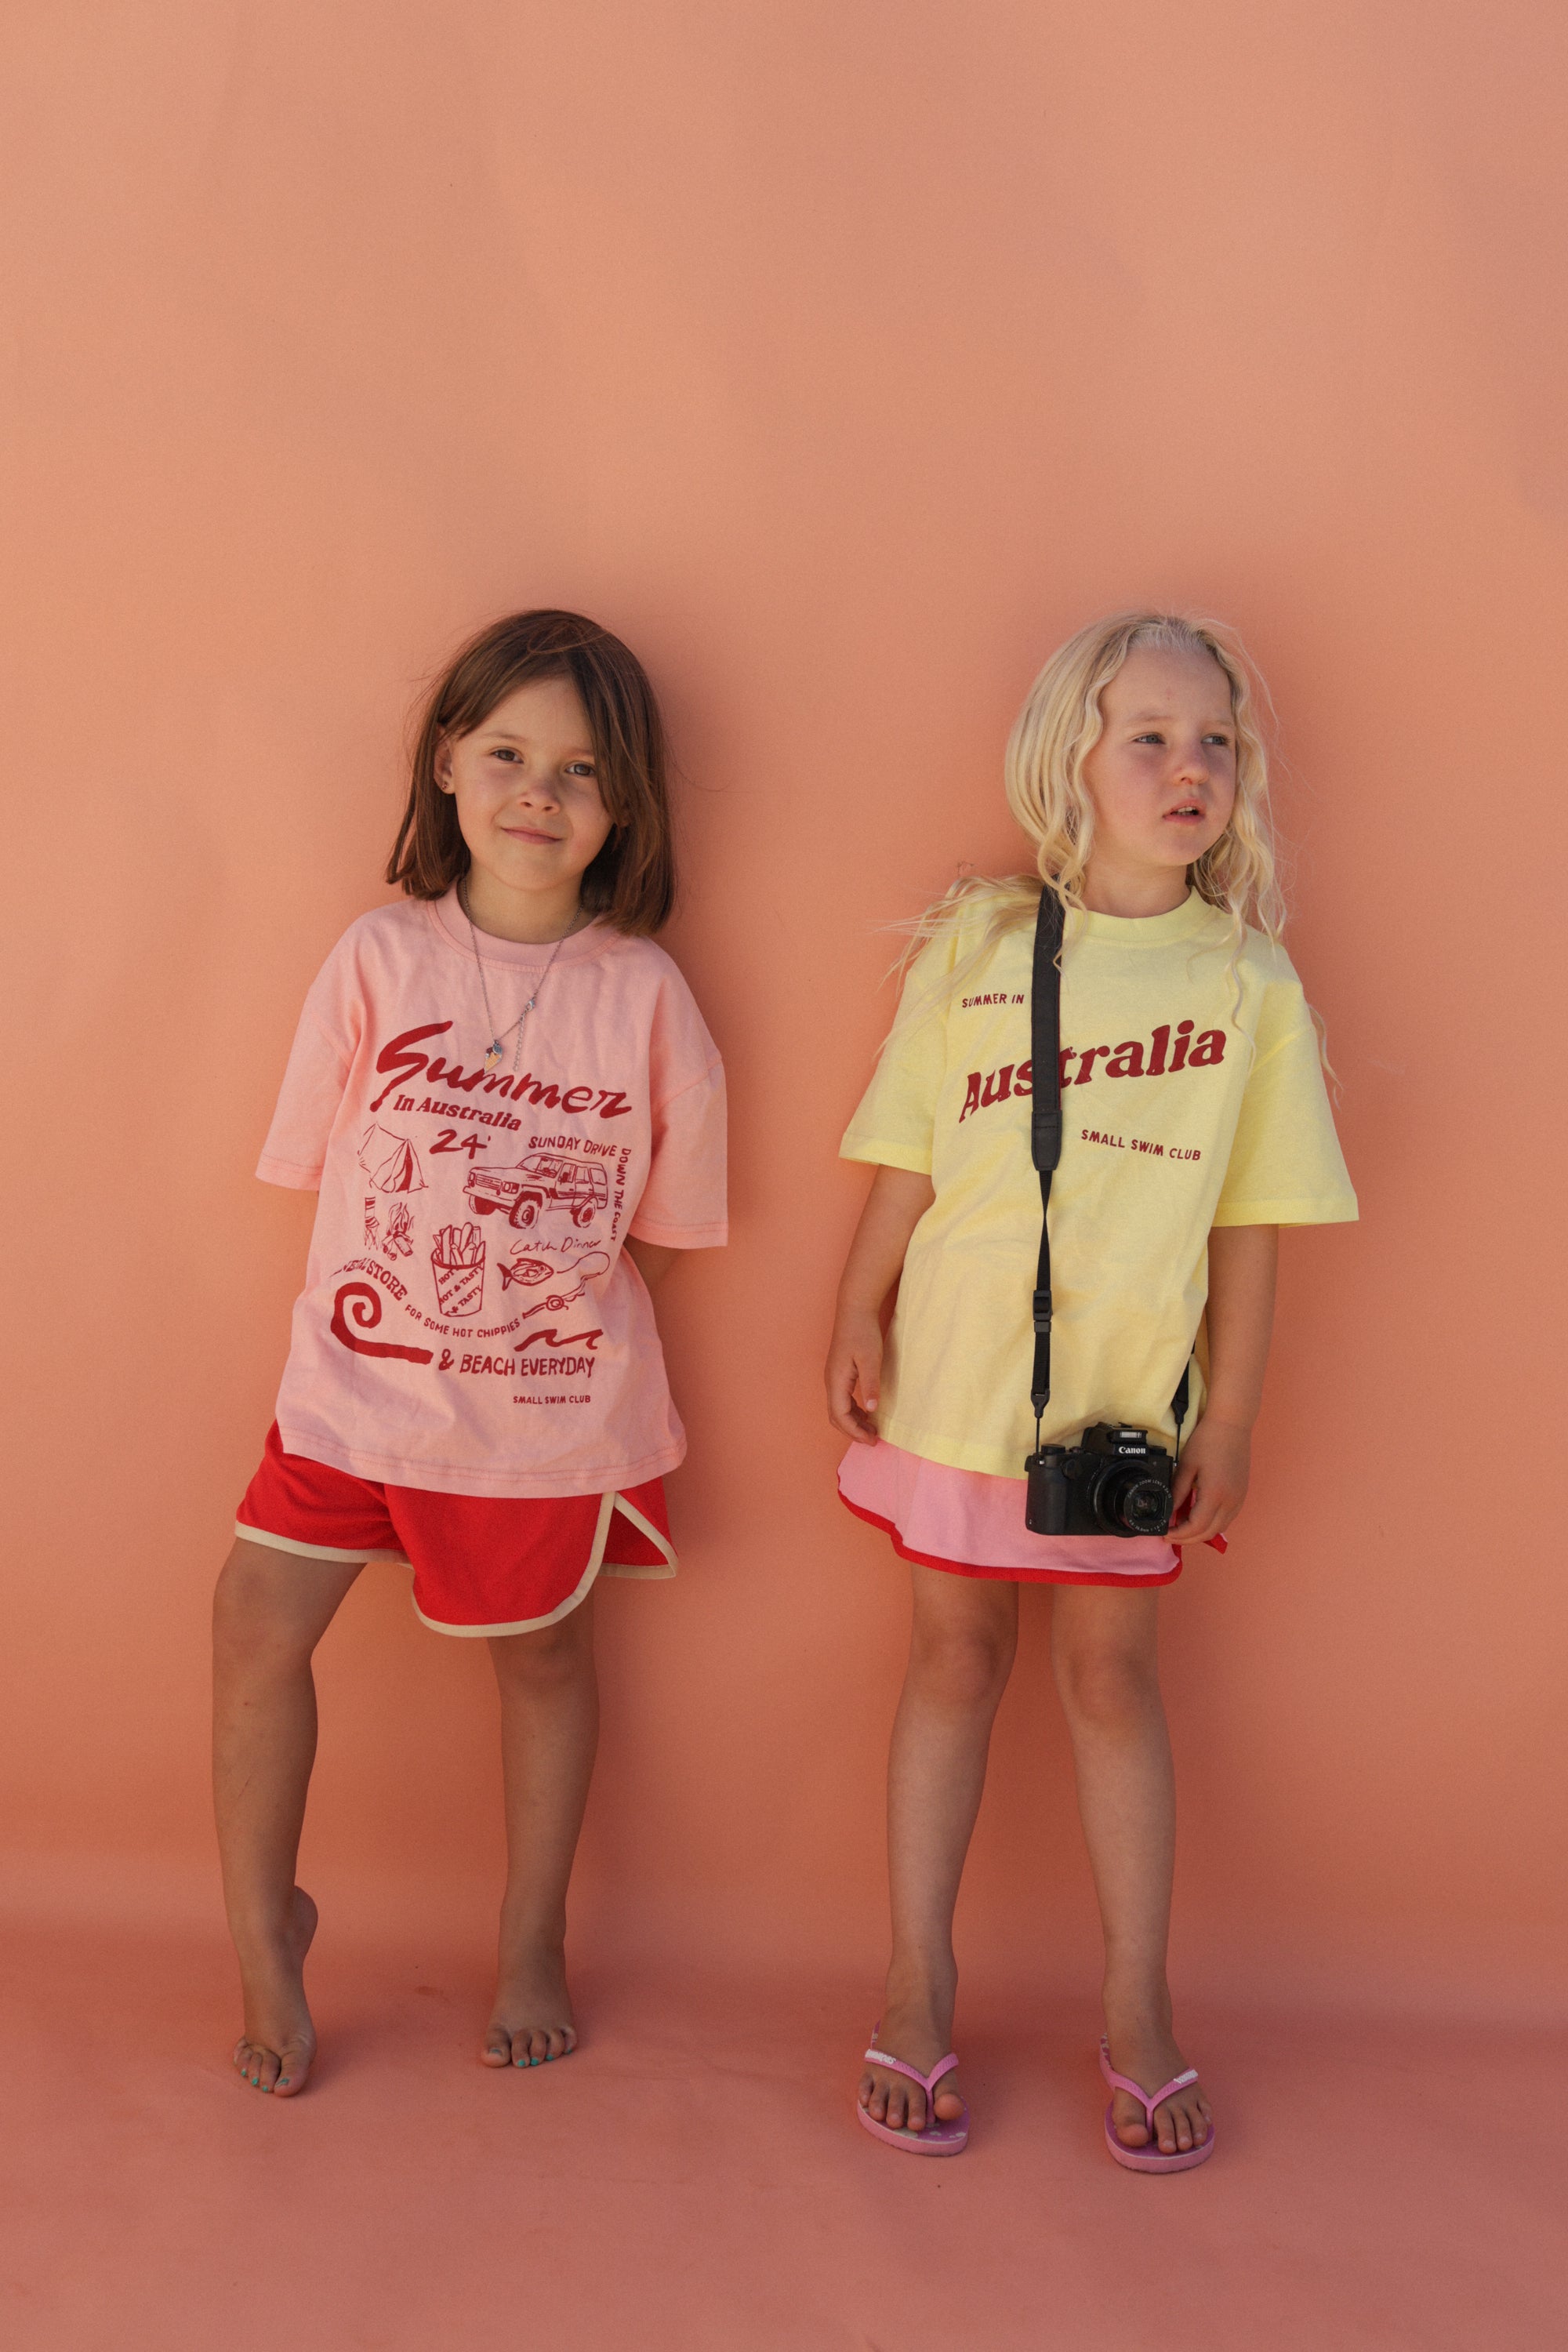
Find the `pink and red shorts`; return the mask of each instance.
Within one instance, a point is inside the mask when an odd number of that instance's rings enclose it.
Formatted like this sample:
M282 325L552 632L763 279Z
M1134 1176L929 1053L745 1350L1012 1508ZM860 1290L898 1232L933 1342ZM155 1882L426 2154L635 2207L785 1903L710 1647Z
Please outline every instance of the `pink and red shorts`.
M1181 1550L1162 1538L1034 1535L1025 1527L1025 1480L939 1465L880 1440L874 1446L852 1445L839 1466L839 1496L854 1514L886 1531L901 1558L967 1577L1018 1581L1127 1587L1163 1585L1181 1573Z
M415 1611L431 1629L459 1636L507 1635L537 1630L566 1616L587 1594L598 1574L646 1579L672 1577L677 1568L661 1479L655 1479L619 1493L547 1498L468 1496L371 1482L305 1456L286 1453L275 1423L268 1436L263 1460L238 1508L236 1533L246 1539L317 1559L349 1565L382 1559L412 1566Z

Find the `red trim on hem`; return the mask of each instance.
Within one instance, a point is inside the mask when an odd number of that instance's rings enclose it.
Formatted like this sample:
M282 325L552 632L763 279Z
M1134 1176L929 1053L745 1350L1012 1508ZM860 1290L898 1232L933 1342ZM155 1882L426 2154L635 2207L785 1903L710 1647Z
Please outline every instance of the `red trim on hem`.
M1160 1576L1004 1569L960 1562L912 1550L904 1544L895 1524L852 1502L838 1488L838 1500L854 1515L888 1535L897 1554L906 1560L967 1577L993 1580L1044 1582L1134 1589L1167 1585L1183 1572L1179 1546L1176 1567Z

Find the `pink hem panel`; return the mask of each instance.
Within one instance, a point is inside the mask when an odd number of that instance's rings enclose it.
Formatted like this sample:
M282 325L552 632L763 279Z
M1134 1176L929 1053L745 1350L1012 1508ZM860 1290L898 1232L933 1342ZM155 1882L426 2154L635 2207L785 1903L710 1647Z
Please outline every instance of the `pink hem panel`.
M1024 1525L1024 1481L934 1464L880 1440L874 1447L852 1446L838 1468L840 1499L858 1516L885 1529L900 1556L954 1572L1001 1579L1120 1585L1151 1585L1170 1582L1181 1572L1181 1552L1163 1539L1101 1536L1043 1537L1031 1534Z

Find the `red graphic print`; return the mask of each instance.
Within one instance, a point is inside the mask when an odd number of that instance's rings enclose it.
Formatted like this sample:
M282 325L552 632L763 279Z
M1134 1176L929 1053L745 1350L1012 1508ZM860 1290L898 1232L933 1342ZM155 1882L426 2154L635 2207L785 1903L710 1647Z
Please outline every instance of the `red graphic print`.
M562 1338L552 1327L529 1334L526 1338L513 1343L515 1350L520 1356L537 1344L550 1350L559 1349L576 1345L584 1346L592 1353L595 1349L596 1341L603 1334L602 1327Z
M380 1294L367 1283L353 1282L342 1285L336 1292L331 1327L333 1336L348 1349L372 1357L395 1358L416 1363L430 1363L433 1360L432 1349L370 1341L357 1337L349 1329L344 1309L359 1331L375 1329L383 1318Z

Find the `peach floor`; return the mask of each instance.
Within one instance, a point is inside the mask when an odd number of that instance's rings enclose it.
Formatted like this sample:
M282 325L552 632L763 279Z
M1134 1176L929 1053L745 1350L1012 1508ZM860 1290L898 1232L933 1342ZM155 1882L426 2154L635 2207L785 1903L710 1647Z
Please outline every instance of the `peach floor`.
M917 2164L872 2145L847 2114L865 2001L858 1985L793 1986L780 2007L721 1980L604 1965L582 1972L584 2047L571 2063L523 2077L485 2074L472 2059L486 1986L476 1966L430 1950L324 1951L313 1980L327 2052L313 2088L293 2106L246 2091L226 2064L235 2016L225 1955L215 1941L31 1933L8 1937L3 1964L5 2273L14 2352L346 2350L629 2346L640 2352L926 2352L926 2347L1212 2347L1212 2352L1460 2352L1560 2344L1568 2320L1560 2200L1568 2039L1450 2020L1191 2011L1224 2122L1224 2147L1201 2174L1161 2182L1122 2176L1102 2153L1089 2008L975 2004L965 2042L977 2124L970 2153L954 2163Z

